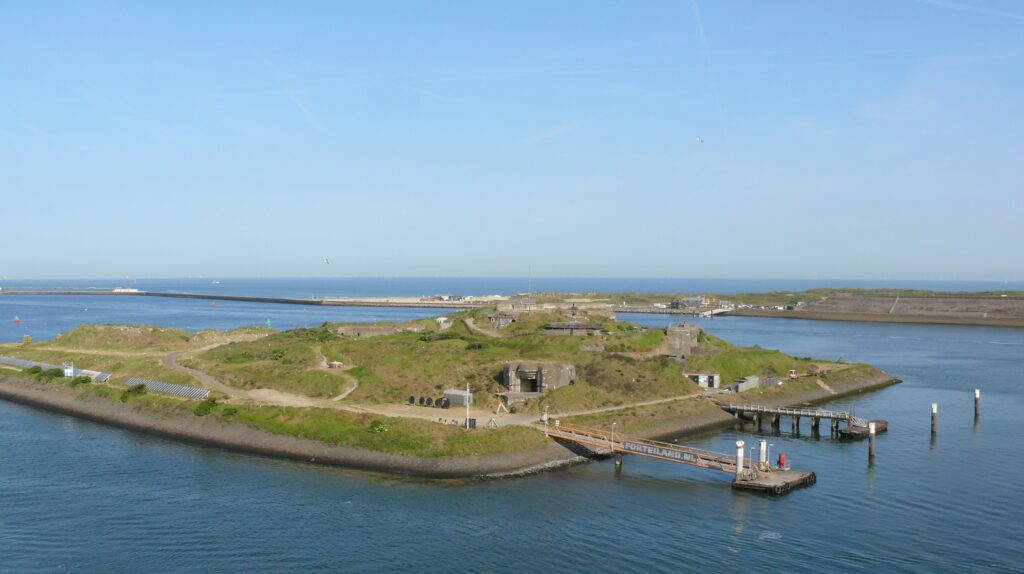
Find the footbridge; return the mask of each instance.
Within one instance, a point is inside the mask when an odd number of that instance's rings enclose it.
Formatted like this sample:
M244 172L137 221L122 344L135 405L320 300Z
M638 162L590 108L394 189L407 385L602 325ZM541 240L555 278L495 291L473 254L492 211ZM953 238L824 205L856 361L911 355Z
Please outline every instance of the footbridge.
M784 494L796 486L815 483L816 475L812 472L803 472L772 466L768 460L767 441L761 440L758 460L744 459L744 441L737 441L737 451L736 456L670 443L627 436L615 432L563 424L555 420L555 425L545 429L549 437L581 445L600 453L613 454L617 468L621 468L623 455L630 454L717 471L734 475L733 488L753 490L776 494Z

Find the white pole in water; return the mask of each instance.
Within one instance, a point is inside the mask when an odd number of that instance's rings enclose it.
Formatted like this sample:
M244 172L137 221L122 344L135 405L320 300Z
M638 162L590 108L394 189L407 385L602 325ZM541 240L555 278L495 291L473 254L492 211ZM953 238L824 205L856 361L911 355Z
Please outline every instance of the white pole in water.
M767 440L759 440L759 463L762 468L765 467L768 459L767 446Z
M738 480L741 477L743 469L744 461L744 441L740 440L741 441L736 441L737 453L736 474Z
M981 393L980 389L974 389L974 415L976 419L980 415L980 399Z
M931 408L931 433L932 435L936 434L937 430L937 419L938 403L932 403Z
M876 422L869 422L868 429L869 427L869 458L874 458L876 449Z

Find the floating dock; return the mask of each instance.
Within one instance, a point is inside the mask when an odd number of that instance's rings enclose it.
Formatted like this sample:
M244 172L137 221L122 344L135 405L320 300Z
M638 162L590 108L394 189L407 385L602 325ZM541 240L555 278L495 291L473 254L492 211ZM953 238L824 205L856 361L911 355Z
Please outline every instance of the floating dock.
M733 489L755 491L773 495L783 495L800 486L815 484L816 473L772 466L767 459L767 441L759 440L759 457L757 461L744 459L744 441L737 441L736 456L670 443L625 436L614 432L560 424L557 420L553 427L544 427L547 436L576 445L582 445L596 452L614 455L616 467L621 467L623 454L631 454L718 471L734 475Z

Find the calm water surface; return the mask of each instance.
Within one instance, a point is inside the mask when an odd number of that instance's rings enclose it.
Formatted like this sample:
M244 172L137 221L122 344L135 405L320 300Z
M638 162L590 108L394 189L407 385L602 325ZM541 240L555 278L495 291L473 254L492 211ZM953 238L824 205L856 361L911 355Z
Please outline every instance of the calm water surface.
M780 348L795 355L872 362L905 381L902 385L836 403L869 417L889 419L891 431L879 437L876 465L867 465L866 444L784 434L768 437L774 453L782 449L795 467L817 471L818 484L778 499L731 491L726 475L628 456L621 474L607 461L522 479L468 484L402 480L230 453L163 440L0 401L0 572L133 572L137 571L352 572L570 572L789 571L1024 572L1024 480L1024 329L866 324L722 317L700 322L708 331L738 344ZM125 308L120 299L99 305L91 297L87 314L101 308L106 321L166 324L196 329L260 323L272 312L276 327L302 324L302 308L243 304L234 320L207 313L207 305L175 301L145 301L145 308ZM89 318L67 317L81 302L63 298L15 305L35 305L34 321L58 330ZM416 317L419 311L399 310L333 310L315 321ZM696 446L731 452L735 440L757 441L752 433L729 431L684 440ZM929 403L940 403L939 434L933 442L929 434ZM635 315L623 318L655 327L674 319L664 316ZM982 417L973 421L972 390L983 388ZM12 303L0 298L0 313L13 314Z

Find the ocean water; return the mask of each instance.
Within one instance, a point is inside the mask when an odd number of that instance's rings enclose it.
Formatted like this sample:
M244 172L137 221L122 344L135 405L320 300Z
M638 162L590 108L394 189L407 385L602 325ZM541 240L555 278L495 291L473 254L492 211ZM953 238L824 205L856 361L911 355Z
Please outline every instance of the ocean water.
M765 434L773 453L783 450L794 467L817 472L818 484L779 498L732 491L724 474L628 456L620 473L609 460L519 479L483 482L432 482L393 478L232 453L161 439L0 401L0 572L316 572L709 572L726 571L965 572L1023 572L1024 480L1024 330L981 327L893 325L730 317L698 321L707 331L739 344L778 348L797 355L870 362L904 380L904 384L838 401L833 406L855 408L860 416L888 419L891 431L879 436L876 463L869 467L865 442L845 443L805 434ZM112 322L174 322L192 330L231 323L175 300L155 300L156 310L128 308L119 316L120 298L103 314ZM750 430L731 430L682 439L687 444L731 453L738 438L753 444L759 437ZM40 310L34 321L70 324L79 319L64 318L79 302L55 298L50 319ZM621 318L656 327L675 320L669 316L634 315ZM940 403L938 435L929 436L930 403ZM982 414L973 419L972 389L982 388ZM250 313L259 320L276 311L259 304ZM413 317L418 312L399 308L391 318ZM283 314L301 312L299 307L277 306ZM354 318L365 310L340 309Z

